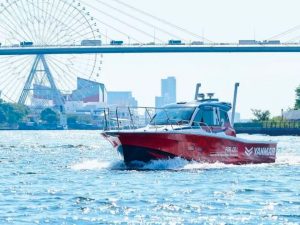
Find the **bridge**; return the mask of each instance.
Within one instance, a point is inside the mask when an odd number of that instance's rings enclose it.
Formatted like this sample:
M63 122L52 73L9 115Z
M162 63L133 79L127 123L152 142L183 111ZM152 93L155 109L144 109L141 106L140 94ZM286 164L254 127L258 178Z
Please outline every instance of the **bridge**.
M30 1L24 0L10 1L0 0L0 96L4 100L32 106L47 105L51 104L62 110L67 99L79 100L85 97L83 92L91 92L91 87L82 88L82 84L91 85L98 82L102 72L103 54L128 54L201 53L295 53L300 52L300 45L298 38L284 40L285 35L300 29L300 25L275 36L260 41L250 40L242 40L237 43L217 43L177 25L135 7L122 0L112 0L108 2L103 0L95 0L96 5L86 0L56 0L49 5L49 1L34 0ZM81 78L81 85L76 81ZM96 16L92 16L93 12Z
M112 54L145 53L279 53L300 52L300 45L295 44L293 45L287 45L285 44L272 46L268 45L233 45L216 44L212 45L134 45L114 46L110 45L98 46L49 46L45 47L41 46L37 47L4 47L0 48L0 55L45 55L62 54L60 55L69 54Z

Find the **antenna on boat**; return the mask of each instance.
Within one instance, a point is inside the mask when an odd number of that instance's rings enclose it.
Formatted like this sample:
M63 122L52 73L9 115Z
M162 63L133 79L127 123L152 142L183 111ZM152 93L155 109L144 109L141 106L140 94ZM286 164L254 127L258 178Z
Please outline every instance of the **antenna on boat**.
M207 97L208 96L210 100L214 97L214 93L207 93Z
M234 125L235 116L236 108L237 96L238 92L238 88L240 84L239 83L235 83L234 95L233 104L232 114L231 121L233 127Z
M199 92L201 85L201 83L197 83L196 87L195 98L196 102L198 99L199 96L200 98Z

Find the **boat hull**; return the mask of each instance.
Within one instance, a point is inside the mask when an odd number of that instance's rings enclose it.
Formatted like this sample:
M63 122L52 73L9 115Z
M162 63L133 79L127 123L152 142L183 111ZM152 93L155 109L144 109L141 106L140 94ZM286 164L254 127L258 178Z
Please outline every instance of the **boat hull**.
M160 160L178 157L188 160L193 161L213 163L218 162L229 164L245 164L270 163L274 163L276 159L277 144L272 142L257 142L247 141L239 138L217 135L210 135L187 133L177 133L157 132L153 133L147 132L113 132L104 132L103 135L118 151L124 158L125 163L129 163L133 161L140 161L147 162L153 160Z

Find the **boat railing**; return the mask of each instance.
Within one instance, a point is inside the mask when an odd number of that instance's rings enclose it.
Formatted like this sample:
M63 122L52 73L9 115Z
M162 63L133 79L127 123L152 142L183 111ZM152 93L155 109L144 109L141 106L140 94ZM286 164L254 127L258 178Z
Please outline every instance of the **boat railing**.
M151 123L151 129L158 131L163 127L168 127L164 129L174 130L174 131L190 129L197 129L197 130L201 129L207 132L213 132L210 126L203 122L199 122L188 120L179 120L171 119L166 108L148 107L115 107L111 108L105 108L103 117L104 123L104 130L130 130L137 129L145 127ZM159 110L165 113L167 123L163 124L155 123L157 122L153 117ZM181 108L187 108L186 106Z
M151 120L155 112L154 111L155 108L151 107L112 107L110 108L105 108L103 117L104 123L104 130L128 130L140 128L146 126ZM145 114L141 114L141 109L144 113Z

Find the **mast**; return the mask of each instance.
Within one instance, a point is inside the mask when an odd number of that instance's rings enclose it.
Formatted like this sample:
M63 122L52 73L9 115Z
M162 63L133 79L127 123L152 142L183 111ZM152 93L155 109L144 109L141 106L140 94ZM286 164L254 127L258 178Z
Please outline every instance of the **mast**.
M234 125L235 116L236 108L237 96L238 92L238 88L240 84L239 83L235 83L234 93L233 106L232 113L231 122L233 127Z
M199 92L201 85L201 83L197 83L196 88L195 97L194 101L195 99L197 101L199 96Z

